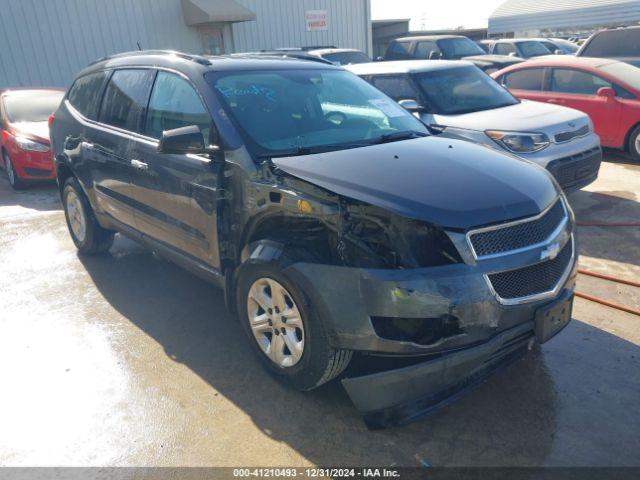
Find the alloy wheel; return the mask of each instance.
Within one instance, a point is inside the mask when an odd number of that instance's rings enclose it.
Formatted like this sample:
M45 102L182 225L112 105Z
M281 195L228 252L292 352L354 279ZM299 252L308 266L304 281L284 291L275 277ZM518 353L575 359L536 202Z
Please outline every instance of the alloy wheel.
M74 190L68 192L66 199L66 208L70 226L74 235L79 242L83 242L86 235L86 218L84 208L80 199Z
M299 362L303 354L305 341L304 324L300 312L291 295L279 282L267 277L261 277L254 282L248 292L247 305L248 320L255 339L263 353L274 363L282 368L292 367Z

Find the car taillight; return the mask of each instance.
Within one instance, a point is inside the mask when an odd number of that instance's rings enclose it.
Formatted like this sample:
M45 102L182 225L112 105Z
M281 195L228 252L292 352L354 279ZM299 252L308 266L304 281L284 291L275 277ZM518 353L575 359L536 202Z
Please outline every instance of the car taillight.
M48 125L50 129L53 125L54 121L54 116L52 113L48 118Z

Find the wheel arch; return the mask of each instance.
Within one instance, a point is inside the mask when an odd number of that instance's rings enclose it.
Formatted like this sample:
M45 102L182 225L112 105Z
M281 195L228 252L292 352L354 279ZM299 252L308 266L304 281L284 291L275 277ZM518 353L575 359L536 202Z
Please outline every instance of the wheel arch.
M629 143L631 135L634 131L635 130L640 127L640 121L638 122L637 122L628 129L625 135L624 140L623 149L624 151L629 153L630 151L629 147Z

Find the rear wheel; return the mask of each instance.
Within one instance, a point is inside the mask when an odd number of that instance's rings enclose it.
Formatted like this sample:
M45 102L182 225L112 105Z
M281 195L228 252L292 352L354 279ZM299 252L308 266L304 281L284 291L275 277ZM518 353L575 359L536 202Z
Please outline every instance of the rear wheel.
M341 373L347 366L352 356L352 351L334 349L329 344L326 333L316 312L297 285L288 278L276 263L243 266L237 285L237 310L242 324L263 366L275 377L296 390L310 390L327 382Z
M97 222L90 205L83 192L77 180L73 177L67 179L64 185L62 197L66 220L70 234L75 245L81 253L92 254L107 252L113 243L114 237L114 232L102 228Z
M630 154L636 161L640 161L640 126L637 126L631 133L629 137L628 149Z
M3 152L3 158L5 171L8 179L11 186L14 190L22 190L25 186L24 182L18 177L17 173L14 168L11 160L7 152Z

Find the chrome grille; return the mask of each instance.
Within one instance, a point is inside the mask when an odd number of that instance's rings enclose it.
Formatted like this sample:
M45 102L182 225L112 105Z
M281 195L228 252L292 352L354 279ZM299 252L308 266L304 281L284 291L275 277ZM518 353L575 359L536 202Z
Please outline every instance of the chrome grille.
M469 240L477 258L498 254L531 246L541 243L548 239L567 217L567 214L561 199L558 199L555 204L540 216L508 225L492 227L469 233Z
M540 295L549 292L553 292L564 278L573 257L573 239L572 236L554 259L549 260L522 268L486 275L494 291L499 298L507 301L517 299L521 300L528 297Z
M584 125L584 126L576 130L563 132L555 135L555 142L560 143L567 142L575 138L587 135L589 132L589 125Z

